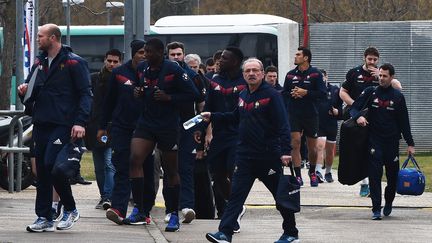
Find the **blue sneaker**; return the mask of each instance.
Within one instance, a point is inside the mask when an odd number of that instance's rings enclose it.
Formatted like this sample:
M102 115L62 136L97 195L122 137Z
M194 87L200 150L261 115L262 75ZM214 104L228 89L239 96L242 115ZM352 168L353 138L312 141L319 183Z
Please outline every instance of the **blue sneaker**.
M140 212L139 212L138 208L134 207L131 213L127 218L123 219L123 224L132 225L146 225L150 224L151 220L151 218L145 214Z
M370 193L369 186L368 184L361 184L360 193L359 193L361 197L368 197Z
M384 216L389 216L391 214L392 210L392 204L388 204L386 203L384 207L383 212Z
M319 183L323 183L325 180L321 172L319 171L317 171L315 172Z
M179 218L177 214L173 213L171 213L170 219L167 226L166 225L165 231L168 232L174 232L179 231L180 226L179 222Z
M49 221L44 217L40 217L32 224L27 226L26 229L27 231L32 232L53 232L54 230L54 225L53 221Z
M318 187L319 181L317 176L316 173L309 173L310 181L311 188L312 187Z
M279 238L280 239L274 242L275 243L296 243L300 242L299 238L294 236L290 236L286 234L281 234L283 235Z
M377 211L373 212L372 220L381 220L381 212L380 211Z
M69 211L64 211L62 219L59 222L57 226L57 230L66 230L71 229L73 225L77 222L80 217L80 215L76 208L75 210Z
M214 233L207 233L206 235L206 239L211 242L216 243L230 243L232 239L223 233L221 232L218 232Z

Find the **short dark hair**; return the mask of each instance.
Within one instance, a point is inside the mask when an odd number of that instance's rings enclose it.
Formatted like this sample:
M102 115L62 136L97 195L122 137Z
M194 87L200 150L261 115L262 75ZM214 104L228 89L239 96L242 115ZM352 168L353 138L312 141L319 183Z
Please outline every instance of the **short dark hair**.
M105 54L105 58L109 57L108 56L108 55L117 56L119 57L119 60L122 60L122 54L120 50L113 48L115 49L112 49L106 52Z
M296 50L301 51L302 51L303 55L308 57L308 62L311 63L312 58L312 54L310 50L311 49L309 49L305 47L300 47Z
M207 66L211 66L215 65L215 63L213 59L214 58L209 58L205 61L205 65Z
M148 46L153 47L154 49L163 53L164 49L164 45L162 41L160 39L156 38L152 38L148 40L145 45Z
M244 58L244 55L242 51L237 47L232 46L228 46L228 47L224 49L232 53L233 53L233 54L237 59L240 65L241 65L242 62Z
M395 74L395 70L393 65L389 63L384 63L386 64L381 65L379 69L386 70L388 70L391 77L392 76Z
M185 53L185 51L184 44L180 42L178 42L174 41L176 42L172 42L168 44L167 45L167 52L168 54L169 50L180 48L182 49L184 55Z
M366 57L368 55L376 56L379 57L379 52L377 48L371 46L367 48L364 52L364 57Z
M217 50L213 55L213 59L215 63L217 59L218 61L221 57L223 51L221 50Z
M271 65L265 68L265 74L267 74L269 72L278 72L278 70L276 66Z

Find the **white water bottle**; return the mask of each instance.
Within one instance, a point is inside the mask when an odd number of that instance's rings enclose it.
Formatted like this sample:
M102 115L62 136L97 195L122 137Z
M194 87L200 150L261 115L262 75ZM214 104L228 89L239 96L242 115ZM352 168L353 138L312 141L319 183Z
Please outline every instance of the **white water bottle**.
M184 129L187 130L199 123L203 121L203 117L199 114L197 115L185 122L183 124Z

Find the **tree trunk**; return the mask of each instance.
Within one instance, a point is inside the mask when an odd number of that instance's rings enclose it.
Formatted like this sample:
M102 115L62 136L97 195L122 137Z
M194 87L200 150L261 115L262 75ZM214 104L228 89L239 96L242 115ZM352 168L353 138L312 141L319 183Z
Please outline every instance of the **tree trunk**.
M8 1L0 4L0 16L3 28L3 45L0 50L1 73L0 78L0 110L10 110L11 85L11 81L14 64L15 37L16 29L15 23L16 19L15 13L16 5L15 1Z

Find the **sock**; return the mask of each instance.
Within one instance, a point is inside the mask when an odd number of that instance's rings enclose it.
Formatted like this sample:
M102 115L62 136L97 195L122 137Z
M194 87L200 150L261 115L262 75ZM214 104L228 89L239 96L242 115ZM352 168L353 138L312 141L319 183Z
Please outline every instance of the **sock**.
M310 173L308 174L315 173L316 165L317 164L312 165L314 164L310 164L309 172Z
M326 174L331 173L332 170L331 166L326 166L326 173L325 171Z
M322 175L322 165L321 164L317 164L315 170L315 172L320 172Z
M57 210L58 206L59 203L57 202L52 202L52 208L56 210Z
M166 203L167 207L167 211L170 213L178 215L179 199L180 186L179 185L175 185L166 188L167 195L167 199L168 201Z
M294 169L296 177L301 177L301 167L294 167Z
M137 207L139 211L139 212L143 212L143 205L144 183L144 178L142 177L138 177L140 178L132 178L130 179L131 185L131 189L134 202L136 208Z

